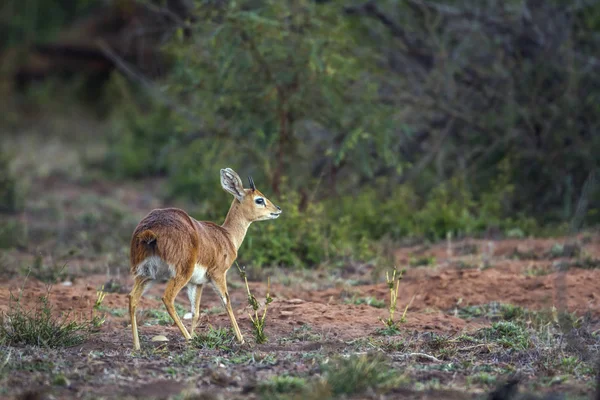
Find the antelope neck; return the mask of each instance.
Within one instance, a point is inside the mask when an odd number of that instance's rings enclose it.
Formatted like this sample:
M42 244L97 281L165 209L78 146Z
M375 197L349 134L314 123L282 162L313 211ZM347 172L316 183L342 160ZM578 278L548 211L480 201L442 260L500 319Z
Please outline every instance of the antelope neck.
M237 251L242 243L245 237L248 228L252 221L247 220L241 213L241 211L239 208L239 202L235 199L234 199L223 224L222 223L222 227L227 230Z

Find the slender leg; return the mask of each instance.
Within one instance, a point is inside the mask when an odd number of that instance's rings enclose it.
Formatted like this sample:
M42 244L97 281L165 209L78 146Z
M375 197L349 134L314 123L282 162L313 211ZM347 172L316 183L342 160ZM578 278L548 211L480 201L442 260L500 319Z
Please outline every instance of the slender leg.
M232 309L230 300L226 284L226 274L221 275L212 279L213 286L218 293L224 306L225 306L238 341L242 344L244 343L243 335L240 330L236 320Z
M183 318L184 319L192 319L194 314L194 308L197 289L197 285L193 283L189 282L187 286L187 293L190 304L190 312L186 313Z
M181 290L188 282L189 279L181 276L175 276L168 282L162 300L169 314L173 320L180 330L183 335L188 341L191 337L187 330L181 321L175 310L174 301L177 295Z
M199 285L195 285L196 289L194 295L195 293L194 299L190 298L190 302L192 306L192 314L193 314L190 334L193 335L198 323L199 318L200 314L200 310L201 298L204 285L200 283Z
M137 306L146 286L150 283L150 280L144 277L136 277L134 283L132 290L128 296L129 298L129 308L131 324L133 336L133 344L134 350L140 350L140 345L138 333L136 315L135 315Z

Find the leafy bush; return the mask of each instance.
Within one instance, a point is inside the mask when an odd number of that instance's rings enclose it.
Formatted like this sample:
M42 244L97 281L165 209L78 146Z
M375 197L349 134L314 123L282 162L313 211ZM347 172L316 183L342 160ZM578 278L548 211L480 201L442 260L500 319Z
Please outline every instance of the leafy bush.
M330 210L335 206L334 202L319 202L309 203L304 211L299 210L299 194L290 190L283 195L278 202L284 212L281 218L274 222L253 224L249 230L248 235L240 250L240 258L256 265L312 266L340 259L369 259L375 256L373 244L365 241L366 237L351 231L356 228L351 215L343 216L337 220Z

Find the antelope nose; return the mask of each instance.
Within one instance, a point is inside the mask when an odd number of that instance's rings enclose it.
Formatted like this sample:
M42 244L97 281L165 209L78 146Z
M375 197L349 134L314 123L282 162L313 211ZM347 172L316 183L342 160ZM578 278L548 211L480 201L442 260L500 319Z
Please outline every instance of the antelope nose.
M275 207L280 211L281 211L281 207L277 206Z

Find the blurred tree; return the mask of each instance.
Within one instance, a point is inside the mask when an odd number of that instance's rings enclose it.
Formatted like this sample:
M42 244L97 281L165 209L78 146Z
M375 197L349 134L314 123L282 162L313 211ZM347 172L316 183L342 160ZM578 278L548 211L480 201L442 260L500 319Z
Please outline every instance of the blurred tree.
M198 18L193 43L181 40L179 45L170 48L178 59L170 82L170 90L186 102L204 124L202 131L213 132L218 140L234 140L240 161L264 166L262 172L269 180L275 193L280 192L283 175L317 178L325 173L334 189L337 172L342 166L352 172L353 181L383 166L394 168L401 162L393 147L398 138L393 128L392 108L379 101L379 82L382 74L378 56L367 47L357 44L350 22L335 4L317 5L314 1L304 0L285 1L272 0L261 2L249 1L227 2L202 1L197 11ZM287 183L295 187L307 184L305 179L293 180Z

